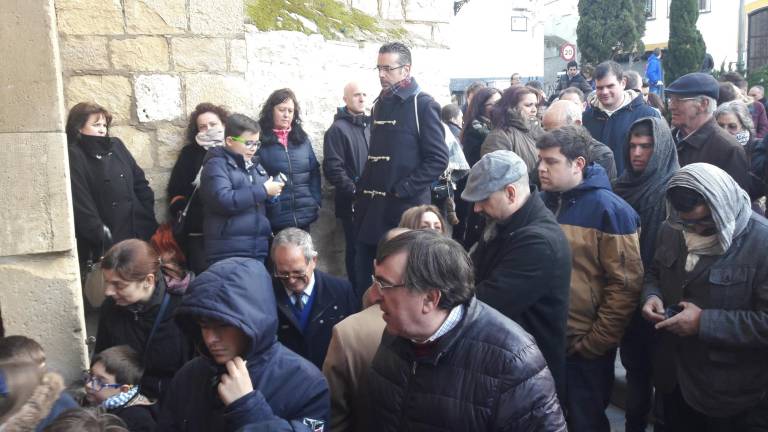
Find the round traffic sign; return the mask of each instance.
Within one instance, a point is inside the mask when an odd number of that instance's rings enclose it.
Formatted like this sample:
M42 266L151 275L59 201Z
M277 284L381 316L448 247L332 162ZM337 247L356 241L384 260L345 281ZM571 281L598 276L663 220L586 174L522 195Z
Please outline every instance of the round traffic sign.
M570 61L575 59L576 55L576 47L572 44L568 43L564 43L560 48L560 54L561 58L565 61Z

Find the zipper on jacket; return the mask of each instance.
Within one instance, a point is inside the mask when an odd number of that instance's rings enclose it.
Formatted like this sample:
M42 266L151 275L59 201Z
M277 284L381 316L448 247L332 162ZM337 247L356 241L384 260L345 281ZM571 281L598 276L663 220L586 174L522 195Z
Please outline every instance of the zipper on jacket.
M406 401L410 392L412 377L414 377L417 369L418 362L414 360L411 366L411 377L407 377L408 380L405 391L403 395L403 402ZM401 410L401 412L397 430L404 430L404 420L406 415L405 410Z
M134 316L134 321L138 321L139 320L138 311L136 310L131 311L133 312Z
M296 216L295 207L295 184L293 179L292 166L289 153L286 145L284 148L288 164L289 171L288 176L290 180L291 184L291 211L294 222L294 226L298 227L298 221Z

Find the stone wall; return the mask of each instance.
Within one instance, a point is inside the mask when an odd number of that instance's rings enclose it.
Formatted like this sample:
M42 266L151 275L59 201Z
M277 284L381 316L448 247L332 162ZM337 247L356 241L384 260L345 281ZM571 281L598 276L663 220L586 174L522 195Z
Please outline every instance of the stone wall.
M0 144L0 188L5 196L0 202L0 218L3 226L0 232L0 307L6 335L21 334L39 341L46 351L49 368L62 372L69 381L75 379L86 364L85 328L73 228L73 220L64 125L61 71L53 0L5 0L0 11L0 54L4 60L0 78Z
M245 22L242 0L55 0L64 68L63 74L67 109L80 101L91 100L106 106L115 116L111 134L123 140L147 174L156 196L156 209L159 219L166 219L166 188L170 171L183 144L183 132L188 114L198 103L206 101L226 105L231 109L256 117L263 102L273 90L287 86L295 90L302 109L302 116L318 157L322 159L322 135L332 121L336 107L340 106L343 86L350 80L359 80L366 86L371 102L380 89L375 71L377 44L328 41L321 36L292 32L261 32ZM437 29L444 29L452 10L451 0L367 1L353 0L351 5L380 17L404 21L424 31L428 26L430 39ZM321 254L321 268L343 275L343 240L341 228L333 216L332 190L324 184L324 200L320 220L312 226L312 232ZM423 46L414 50L414 73L422 86L442 103L449 102L448 74L450 58L444 48Z

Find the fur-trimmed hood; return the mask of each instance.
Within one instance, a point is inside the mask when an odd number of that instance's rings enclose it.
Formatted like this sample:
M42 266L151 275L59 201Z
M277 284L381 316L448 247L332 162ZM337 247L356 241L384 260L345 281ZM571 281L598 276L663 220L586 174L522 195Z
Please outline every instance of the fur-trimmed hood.
M35 389L30 397L22 406L19 411L9 418L0 428L4 432L23 432L34 431L39 423L43 421L49 414L65 388L64 380L58 373L48 372L43 375L39 385Z

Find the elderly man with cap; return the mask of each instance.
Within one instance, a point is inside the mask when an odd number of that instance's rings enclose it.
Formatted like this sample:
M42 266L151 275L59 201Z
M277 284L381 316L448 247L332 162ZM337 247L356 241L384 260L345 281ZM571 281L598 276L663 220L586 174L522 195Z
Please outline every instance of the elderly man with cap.
M544 205L535 186L529 185L526 164L513 151L499 150L485 155L471 170L462 198L474 204L474 211L485 216L489 222L484 234L471 255L475 267L477 297L519 324L535 338L549 366L560 396L564 398L565 372L565 337L568 307L571 266L571 255L568 241L552 213Z
M768 431L768 369L765 364L768 353L768 248L768 221L752 212L748 194L724 171L710 164L696 163L682 168L670 179L666 192L668 217L660 232L653 264L645 276L643 316L654 324L661 337L654 356L654 382L663 399L666 430L675 431Z
M673 128L672 132L677 148L679 162L681 166L699 162L709 163L723 169L745 190L749 190L750 180L746 154L742 146L726 131L718 126L713 114L717 106L717 99L719 95L719 83L709 74L696 72L684 75L672 83L665 91L668 96L668 104Z

